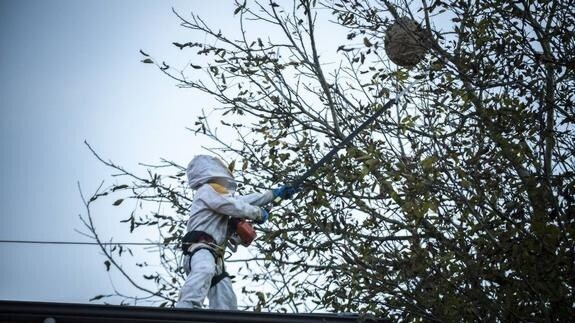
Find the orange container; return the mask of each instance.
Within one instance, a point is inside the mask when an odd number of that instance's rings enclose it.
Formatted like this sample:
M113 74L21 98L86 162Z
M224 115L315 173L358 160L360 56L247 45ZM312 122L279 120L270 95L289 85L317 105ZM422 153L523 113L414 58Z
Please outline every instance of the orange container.
M243 246L249 246L253 240L257 237L257 235L252 225L246 221L242 220L238 222L236 227L236 231L241 240Z

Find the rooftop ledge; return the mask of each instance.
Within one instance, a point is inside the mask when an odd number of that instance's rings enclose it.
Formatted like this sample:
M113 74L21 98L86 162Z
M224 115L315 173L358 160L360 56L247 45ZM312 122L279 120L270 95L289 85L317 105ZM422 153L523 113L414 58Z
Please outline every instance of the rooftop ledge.
M91 323L116 322L120 323L151 322L187 322L216 323L238 323L243 322L256 323L260 322L327 323L343 323L358 322L375 323L392 322L387 320L353 314L332 314L328 313L294 314L239 311L229 311L202 309L183 309L137 306L103 305L67 303L34 302L20 301L0 301L0 322L11 323L64 323L81 322Z

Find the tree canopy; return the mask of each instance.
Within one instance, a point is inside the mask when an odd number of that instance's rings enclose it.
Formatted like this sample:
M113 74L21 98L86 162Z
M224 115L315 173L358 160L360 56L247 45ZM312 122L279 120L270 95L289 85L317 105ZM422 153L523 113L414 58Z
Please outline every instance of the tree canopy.
M244 261L248 283L242 292L254 295L254 309L270 311L324 311L369 313L404 320L457 321L552 321L575 316L575 195L574 38L575 14L573 1L430 1L295 0L264 3L249 1L237 3L233 15L238 21L240 38L231 38L195 15L175 13L183 28L190 29L190 40L174 40L174 45L192 60L191 73L179 70L143 51L143 62L153 64L183 87L188 87L217 99L220 105L201 115L190 130L196 135L212 139L211 151L228 161L240 183L240 192L261 190L295 180L378 109L415 81L415 86L306 182L294 201L275 206L271 222L257 228L260 236L251 248L257 256ZM122 183L98 192L86 203L88 207L102 195L118 195L148 203L168 205L162 211L134 213L124 221L134 230L157 225L166 245L180 239L193 193L186 188L183 167L168 161L141 176L105 160L101 161L120 172ZM426 59L410 69L394 65L384 53L385 28L402 17L414 19L425 32ZM165 248L158 251L168 271L146 274L156 285L150 294L170 305L183 278L176 250ZM342 40L332 48L320 47L330 43L324 30L333 30L332 38ZM108 248L108 261L129 261Z

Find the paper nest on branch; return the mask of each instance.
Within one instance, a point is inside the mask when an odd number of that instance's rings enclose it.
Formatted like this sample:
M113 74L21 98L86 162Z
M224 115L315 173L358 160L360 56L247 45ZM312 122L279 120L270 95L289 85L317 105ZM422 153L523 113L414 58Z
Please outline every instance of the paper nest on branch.
M385 35L384 44L386 53L390 60L399 66L406 67L410 67L414 66L424 58L427 51L423 29L414 21L406 17L402 17L397 20L386 30Z

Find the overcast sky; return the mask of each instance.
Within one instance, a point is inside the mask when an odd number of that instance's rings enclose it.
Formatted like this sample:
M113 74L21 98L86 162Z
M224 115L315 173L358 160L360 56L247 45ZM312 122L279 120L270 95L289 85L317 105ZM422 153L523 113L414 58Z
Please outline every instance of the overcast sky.
M100 155L130 170L146 171L138 163L157 164L163 157L184 166L195 154L207 152L200 147L209 143L185 129L193 125L201 111L218 106L215 101L193 90L178 88L175 82L162 74L153 65L141 63L140 49L178 69L182 69L195 59L173 46L171 42L206 41L179 25L179 20L172 12L172 6L185 17L191 12L198 14L213 28L237 35L239 31L232 1L176 0L169 1L143 0L25 0L0 0L0 132L1 167L0 240L71 241L90 241L74 230L83 228L77 215L85 212L77 186L78 181L88 197L104 180L107 186L115 183L110 170L98 162L83 143L86 139ZM86 303L96 295L113 293L114 287L130 296L135 293L124 280L108 276L103 259L96 246L40 245L0 243L0 300L18 300ZM149 237L133 236L118 222L128 217L128 211L113 207L109 204L99 205L95 213L96 225L103 240L126 241L141 241ZM326 63L334 65L337 43L332 25L317 26L320 54ZM256 25L250 25L248 30L262 36L275 32L267 27L262 30ZM141 250L139 257L154 257L149 251ZM324 9L319 15L330 15ZM345 31L336 34L345 38ZM235 284L236 293L242 288ZM249 302L240 298L240 304ZM235 271L230 263L230 273Z
M201 108L209 108L212 103L196 92L180 88L151 65L141 64L140 48L152 53L155 57L178 60L183 55L170 43L190 41L190 33L180 26L178 20L171 11L172 6L186 15L193 11L224 27L227 20L220 17L225 14L233 18L231 1L154 1L0 0L0 132L1 167L0 240L88 241L73 230L82 227L77 215L84 211L77 187L78 180L87 194L93 192L102 180L113 184L109 171L97 161L83 144L85 139L103 156L131 169L136 169L139 162L156 163L163 157L185 165L194 154L201 152L199 139L185 128L192 125ZM0 243L0 299L37 301L86 302L95 295L112 292L112 288L97 248L88 246L25 245ZM115 210L111 207L96 215L103 237L114 237L116 241L133 241L124 228L118 228L118 220L127 216L114 214Z

